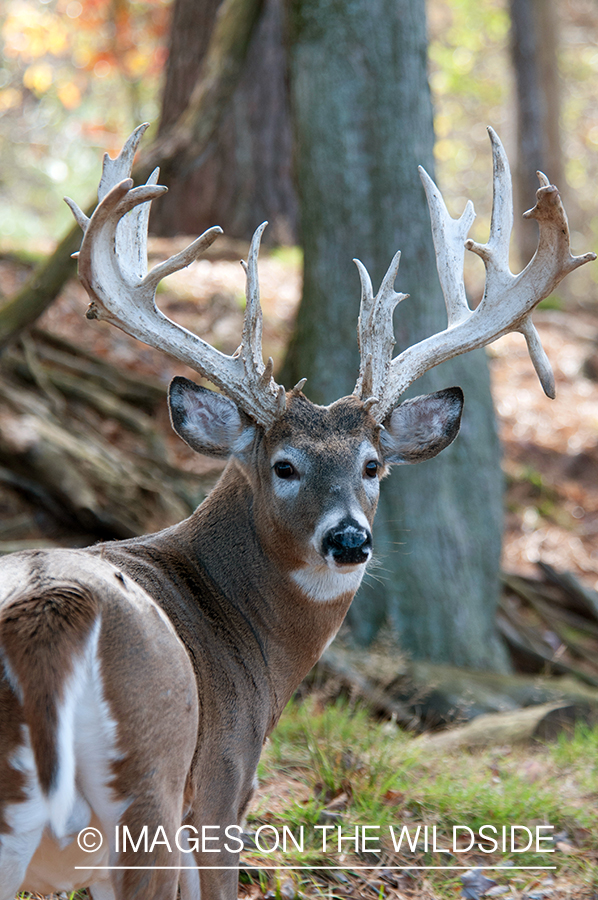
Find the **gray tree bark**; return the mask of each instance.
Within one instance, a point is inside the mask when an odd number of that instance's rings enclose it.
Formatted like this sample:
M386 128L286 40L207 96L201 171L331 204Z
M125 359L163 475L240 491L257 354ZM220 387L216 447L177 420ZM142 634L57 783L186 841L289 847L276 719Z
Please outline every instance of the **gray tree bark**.
M426 33L424 0L290 0L290 62L302 239L305 255L304 290L294 338L285 364L284 381L289 384L309 375L306 391L316 402L328 402L352 391L358 368L356 332L360 285L351 258L358 256L368 268L377 287L397 247L404 251L396 288L412 294L398 309L396 335L401 348L447 326L437 275L426 204L416 167L421 163L433 175L433 124L426 69ZM467 401L461 433L453 446L434 460L396 471L384 484L375 532L375 547L380 563L360 591L349 617L356 639L368 642L385 622L396 628L401 645L415 657L476 668L507 669L507 657L494 629L502 519L500 461L485 356L481 352L443 365L418 382L415 394L460 383Z

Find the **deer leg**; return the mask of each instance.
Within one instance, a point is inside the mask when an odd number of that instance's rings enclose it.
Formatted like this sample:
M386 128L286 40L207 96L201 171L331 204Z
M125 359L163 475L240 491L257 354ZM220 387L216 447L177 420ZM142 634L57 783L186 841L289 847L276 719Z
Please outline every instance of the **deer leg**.
M21 831L17 834L11 833L0 835L0 900L12 900L20 890L30 861L39 843L43 830L43 824L36 825L32 829L25 832Z
M182 833L180 841L181 852L181 866L189 867L180 871L181 900L237 900L238 892L238 876L239 852L230 852L236 850L233 842L241 843L236 834L229 839L225 834L226 825L234 822L235 817L231 812L228 816L218 815L198 805L202 810L201 816L195 811L190 833L198 836L189 839L187 829ZM208 823L214 829L219 828L219 832L210 831L205 838L199 837L203 832L203 825ZM229 840L233 843L232 847L228 850Z
M200 873L201 891L202 900L236 900L238 893L238 854L231 854L225 859L219 858L225 854L218 854L218 860L204 858L198 857L198 864L208 866L230 866L230 868L222 869L202 869Z
M29 741L13 749L9 759L0 760L0 805L0 825L4 833L0 833L0 900L13 900L16 894L22 887L29 864L39 845L46 822L46 806L37 775ZM0 701L5 700L4 710L8 708L0 677ZM14 695L9 695L10 701Z
M135 803L124 813L119 828L121 839L120 851L113 856L112 886L115 896L122 900L131 900L142 897L146 900L175 900L177 893L181 855L176 842L176 833L180 825L180 810L183 802L173 803L172 798L160 803L159 798L146 796L141 804ZM130 835L132 840L124 837Z
M122 878L116 878L117 884L114 890L117 895L124 900L132 898L142 897L146 900L175 900L178 886L178 871L159 871L155 869L150 870L143 870L129 871L122 873Z
M192 850L187 831L186 830L180 833L179 843L183 852L181 855L181 866L188 867L181 869L179 878L180 896L180 900L201 900L201 896L199 870L193 867L197 865L195 857Z
M197 870L182 869L180 873L179 883L180 889L180 896L181 900L200 900L201 895L199 874Z

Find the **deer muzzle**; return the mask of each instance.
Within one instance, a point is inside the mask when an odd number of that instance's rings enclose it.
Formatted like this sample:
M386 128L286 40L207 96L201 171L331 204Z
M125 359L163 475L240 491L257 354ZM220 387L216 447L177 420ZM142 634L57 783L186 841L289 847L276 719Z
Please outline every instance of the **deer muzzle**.
M333 560L337 565L354 565L366 563L372 554L372 536L370 531L351 518L347 518L328 530L324 535L322 541L322 553L325 558Z

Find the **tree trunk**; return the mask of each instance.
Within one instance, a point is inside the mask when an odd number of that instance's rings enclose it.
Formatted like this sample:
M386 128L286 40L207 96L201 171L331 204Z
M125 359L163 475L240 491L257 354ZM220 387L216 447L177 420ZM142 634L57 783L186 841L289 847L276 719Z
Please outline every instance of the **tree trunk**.
M267 0L249 49L241 82L235 93L230 109L209 146L182 167L168 173L165 181L170 192L153 210L151 228L162 236L180 233L198 233L215 224L221 225L230 237L249 238L258 224L268 218L270 225L266 238L276 242L293 242L296 234L297 205L291 177L291 158L292 146L286 80L286 56L282 39L282 0ZM206 50L220 0L212 0L199 4L194 0L174 0L171 42L162 107L160 133L168 130L186 107Z
M309 375L306 391L316 402L328 402L352 391L358 368L356 333L360 287L351 258L358 256L368 268L377 287L397 247L403 251L397 288L412 295L399 306L396 333L400 349L446 326L424 194L416 171L419 162L433 175L432 111L426 72L426 26L423 0L290 0L291 78L302 238L305 255L304 291L294 337L285 365L284 382L290 384ZM374 540L381 566L365 582L349 615L355 638L368 642L385 622L397 629L401 645L415 657L470 667L506 669L507 658L494 630L502 517L500 460L484 353L478 353L444 364L420 381L415 394L459 383L465 391L466 405L460 438L437 459L397 471L383 486Z
M521 219L523 212L533 207L539 184L535 171L541 170L563 191L565 186L559 128L560 108L560 90L557 59L557 12L554 0L510 0L511 25L511 52L516 82L517 112L517 157L515 171L515 223L518 231L517 240L521 264L525 266L535 251L537 243L537 225Z
M220 0L204 0L200 3L190 3L183 0L175 0L173 5L169 39L169 51L163 92L159 134L162 134L173 126L188 104L199 73L202 60L205 56L214 24Z

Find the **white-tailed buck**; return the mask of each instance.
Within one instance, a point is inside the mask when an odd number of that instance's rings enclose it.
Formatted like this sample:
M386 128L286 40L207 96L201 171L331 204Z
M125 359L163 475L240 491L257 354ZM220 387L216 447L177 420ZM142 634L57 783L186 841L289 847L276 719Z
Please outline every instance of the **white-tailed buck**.
M173 428L196 451L230 460L217 486L190 519L156 534L79 550L27 551L5 558L0 565L0 900L11 900L19 889L47 893L89 886L95 900L174 899L180 882L182 900L200 897L236 899L239 825L252 795L260 749L296 687L336 635L372 554L371 530L381 479L392 464L414 463L434 456L452 441L458 432L463 400L457 386L399 404L400 396L417 377L442 361L488 343L510 331L522 331L546 394L554 396L553 375L531 320L531 311L567 273L594 257L570 255L567 220L557 191L541 174L536 207L525 215L539 221L539 247L526 269L514 277L507 266L512 217L510 174L503 148L493 131L494 195L490 239L484 246L465 239L475 214L470 202L459 220L450 218L438 189L423 170L441 284L448 313L448 328L393 357L393 308L405 297L394 290L400 255L395 256L376 296L364 266L357 262L363 292L358 329L361 365L354 393L322 408L302 394L303 381L288 391L274 382L272 360L263 365L257 260L263 225L254 234L246 263L247 303L241 347L228 357L165 317L154 305L159 279L191 263L221 232L214 227L179 254L146 273L146 231L150 202L163 192L155 176L135 189L129 176L143 126L133 134L116 160L105 158L98 206L90 220L73 203L69 204L85 234L79 256L79 274L92 302L87 317L104 319L194 368L223 391L217 394L178 376L170 386L169 401ZM475 310L468 308L463 282L464 247L482 256L487 270L486 292Z

